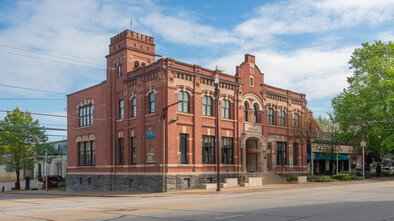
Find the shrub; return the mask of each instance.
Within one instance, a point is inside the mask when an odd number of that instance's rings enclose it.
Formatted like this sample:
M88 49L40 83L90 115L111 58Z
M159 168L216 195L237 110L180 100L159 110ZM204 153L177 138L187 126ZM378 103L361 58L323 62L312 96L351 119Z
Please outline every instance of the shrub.
M330 182L330 179L332 179L328 176L316 176L314 180L316 182Z
M292 176L288 176L287 179L289 181L297 181L298 180L298 176L294 175L290 175Z
M342 181L348 181L352 180L351 175L347 174L338 174L331 177L334 179L336 179Z
M330 182L337 182L339 180L331 178L329 181Z
M307 180L310 181L314 181L314 180L316 177L316 175L309 175L308 177L307 175Z

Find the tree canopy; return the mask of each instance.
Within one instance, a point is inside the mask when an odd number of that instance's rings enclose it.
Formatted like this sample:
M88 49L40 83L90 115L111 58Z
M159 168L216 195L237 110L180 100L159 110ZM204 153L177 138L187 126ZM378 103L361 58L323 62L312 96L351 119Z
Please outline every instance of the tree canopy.
M371 46L369 43L363 43L361 48L357 48L353 53L349 62L350 68L354 71L352 76L347 79L349 86L341 93L336 97L332 99L333 112L331 116L335 122L339 123L342 138L347 141L359 143L363 138L367 143L366 152L378 159L383 154L389 153L394 154L394 137L393 133L394 125L394 115L393 111L394 99L394 46L393 42L385 43L376 40Z
M5 119L0 121L0 156L2 163L7 164L9 168L16 172L17 176L17 183L15 187L18 189L20 188L19 179L20 171L24 169L32 169L35 162L42 160L45 153L56 155L57 151L52 146L45 144L48 139L44 132L44 128L40 126L38 120L33 120L29 112L22 112L17 108L12 112L7 112Z

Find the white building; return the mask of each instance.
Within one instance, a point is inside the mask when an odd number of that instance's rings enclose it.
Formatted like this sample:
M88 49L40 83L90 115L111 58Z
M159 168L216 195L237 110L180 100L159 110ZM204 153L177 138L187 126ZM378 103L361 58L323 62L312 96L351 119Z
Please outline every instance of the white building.
M59 175L63 177L67 176L66 175L67 167L67 140L63 140L59 141L49 142L47 143L52 145L56 148L60 150L60 154L55 157L52 161L52 162L47 164L47 175ZM44 169L45 161L41 162L39 162L35 164L34 171L34 178L40 178L44 176Z

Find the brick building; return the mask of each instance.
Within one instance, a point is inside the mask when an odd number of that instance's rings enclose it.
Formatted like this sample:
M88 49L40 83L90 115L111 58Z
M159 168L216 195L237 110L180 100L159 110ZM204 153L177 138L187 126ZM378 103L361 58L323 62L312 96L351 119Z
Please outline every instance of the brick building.
M221 177L237 177L241 180L250 173L254 174L279 172L288 173L289 167L293 173L303 174L307 172L306 135L306 119L311 113L306 112L306 95L264 84L264 75L255 63L255 56L247 54L243 63L236 67L235 76L174 60L170 58L160 58L155 52L154 38L131 31L126 30L111 38L107 58L107 79L102 83L68 95L68 161L67 186L69 191L90 190L128 190L163 191L163 185L169 190L174 189L199 188L202 183L216 182L216 159L220 160ZM216 100L214 94L214 79L218 75L220 95L219 102L219 133L220 151L216 154L215 139ZM164 108L179 101L180 103Z

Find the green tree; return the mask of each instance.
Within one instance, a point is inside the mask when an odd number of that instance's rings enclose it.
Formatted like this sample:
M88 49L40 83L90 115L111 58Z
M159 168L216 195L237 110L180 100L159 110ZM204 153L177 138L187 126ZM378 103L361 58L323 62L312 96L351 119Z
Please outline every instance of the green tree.
M20 189L20 171L26 169L32 169L35 162L42 159L46 152L50 155L55 154L56 156L57 152L52 146L45 144L47 137L44 132L44 128L40 126L38 120L33 120L29 112L22 112L17 108L12 112L7 112L7 115L4 119L0 121L0 151L3 163L8 164L11 170L16 172L17 180L15 187L16 189Z
M336 97L332 99L333 112L331 116L339 124L342 138L347 141L360 143L363 138L367 143L366 153L378 160L381 155L389 153L394 154L394 112L393 108L394 104L394 44L390 42L386 44L380 41L376 41L371 45L368 43L363 43L361 48L355 49L350 59L349 63L354 71L353 75L347 79L349 86L341 93Z

